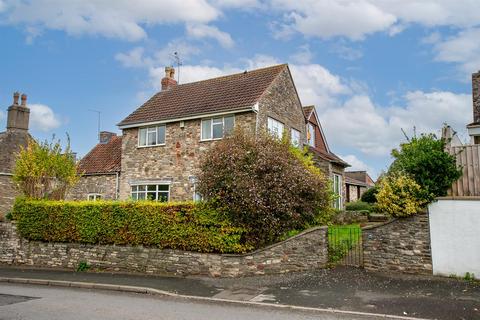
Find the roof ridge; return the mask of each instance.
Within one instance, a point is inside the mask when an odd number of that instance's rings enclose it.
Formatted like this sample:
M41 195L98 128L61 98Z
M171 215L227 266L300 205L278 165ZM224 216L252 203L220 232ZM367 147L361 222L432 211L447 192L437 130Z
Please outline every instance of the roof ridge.
M287 62L286 63L280 64L259 68L250 70L250 71L246 70L241 72L225 75L220 76L207 79L199 80L192 82L185 83L174 86L170 89L174 89L182 86L201 83L202 82L217 80L224 78L232 77L242 75L246 73L249 73L261 71L268 69L272 69L281 67L288 66ZM165 92L163 91L158 91L161 92Z

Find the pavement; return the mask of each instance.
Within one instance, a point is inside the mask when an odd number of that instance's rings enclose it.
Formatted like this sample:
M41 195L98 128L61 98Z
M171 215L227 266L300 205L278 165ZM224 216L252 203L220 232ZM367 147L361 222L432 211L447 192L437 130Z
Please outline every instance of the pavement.
M71 286L87 288L129 291L156 294L173 297L177 296L198 297L199 301L236 302L248 305L280 306L297 307L302 311L323 310L333 310L345 315L353 312L358 315L392 315L401 318L446 319L480 319L480 283L455 279L426 276L409 276L397 274L370 273L361 269L340 267L309 272L280 275L250 277L231 279L188 277L186 278L104 273L60 271L1 267L0 272L0 280L17 279L29 279L28 284L40 283L61 286ZM0 289L0 294L11 294ZM4 286L13 285L0 282Z

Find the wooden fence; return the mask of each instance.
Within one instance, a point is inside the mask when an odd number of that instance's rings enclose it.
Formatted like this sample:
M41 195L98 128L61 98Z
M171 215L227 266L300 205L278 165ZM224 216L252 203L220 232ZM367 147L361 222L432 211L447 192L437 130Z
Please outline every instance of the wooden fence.
M452 188L448 191L449 196L480 196L480 145L466 145L464 146L459 146L446 148L448 152L456 156L457 164L463 168L463 173L462 177L452 184Z

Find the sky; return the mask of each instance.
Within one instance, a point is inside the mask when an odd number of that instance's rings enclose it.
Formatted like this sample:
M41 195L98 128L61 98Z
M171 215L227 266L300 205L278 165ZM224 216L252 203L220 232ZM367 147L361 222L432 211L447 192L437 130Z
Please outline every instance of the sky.
M465 125L472 121L471 74L480 69L480 13L478 0L193 0L172 1L152 0L0 0L0 131L6 126L6 110L11 103L13 91L26 92L31 110L31 133L39 139L50 139L53 135L65 141L68 133L73 148L80 156L84 155L97 143L97 114L94 110L101 112L101 129L120 133L115 125L158 91L165 66L174 64L173 53L177 51L181 59L180 84L280 63L288 63L302 103L316 106L330 149L352 165L351 170L368 170L374 178L391 163L390 152L409 136L426 132L439 133L443 124L448 123L466 140Z

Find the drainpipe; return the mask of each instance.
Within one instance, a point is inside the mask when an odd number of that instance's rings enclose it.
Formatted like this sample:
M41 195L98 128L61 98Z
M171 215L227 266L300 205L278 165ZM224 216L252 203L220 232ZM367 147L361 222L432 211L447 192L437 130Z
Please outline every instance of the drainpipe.
M116 172L116 183L115 196L115 200L118 200L119 196L119 172Z

